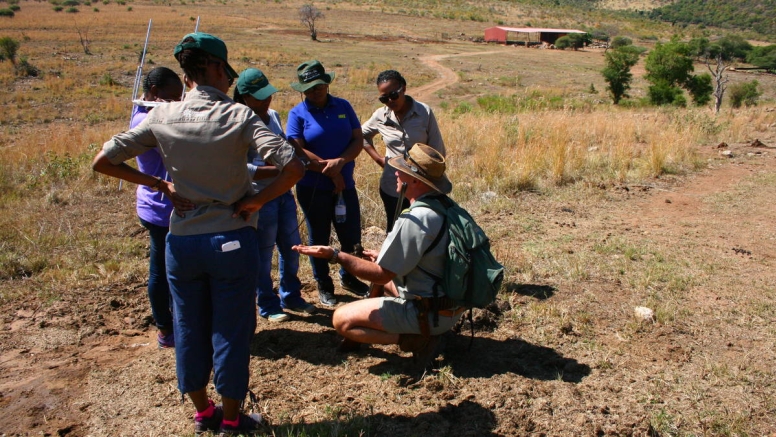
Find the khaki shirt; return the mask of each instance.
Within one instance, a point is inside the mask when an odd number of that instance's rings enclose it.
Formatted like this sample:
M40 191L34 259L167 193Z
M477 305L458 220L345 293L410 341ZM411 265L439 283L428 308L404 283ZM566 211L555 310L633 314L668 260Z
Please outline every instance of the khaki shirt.
M192 235L230 231L250 225L256 227L259 214L252 214L248 222L239 217L232 218L233 204L248 195L254 194L246 161L249 149L253 149L267 161L281 169L295 157L293 147L270 131L261 120L250 108L236 103L225 94L213 87L201 86L188 92L183 102L173 102L156 107L140 125L128 131L116 135L103 145L103 150L112 164L119 164L157 146L178 193L195 204L196 208L180 217L173 212L170 223L170 232L175 235Z
M388 107L384 106L376 110L368 121L361 126L365 142L365 147L374 147L373 139L377 134L381 135L386 148L385 156L389 158L397 156L403 156L406 150L416 143L427 144L444 155L445 148L441 133L432 110L427 104L414 100L409 96L405 96L412 102L412 106L400 123L395 114ZM380 182L380 188L387 194L397 197L395 170L386 164Z
M428 272L440 278L443 276L449 242L449 238L444 227L444 217L430 208L419 207L403 211L382 246L376 263L383 268L397 274L393 281L401 298L409 299L408 294L421 297L433 297L433 287L436 281ZM431 245L439 232L445 232L435 247L429 252L425 253ZM436 193L429 193L421 196L418 200ZM444 296L444 291L440 287L439 296Z

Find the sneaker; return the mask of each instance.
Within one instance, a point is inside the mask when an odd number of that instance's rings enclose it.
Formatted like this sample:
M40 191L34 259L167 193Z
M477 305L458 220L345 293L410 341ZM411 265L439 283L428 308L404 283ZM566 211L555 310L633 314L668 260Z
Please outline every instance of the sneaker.
M342 276L340 283L342 288L360 297L368 297L369 293L369 286L354 276L350 275Z
M303 302L302 304L295 306L290 306L284 307L287 309L292 311L304 313L309 314L313 314L317 312L317 308L313 305L306 302Z
M169 334L165 335L160 331L157 334L157 338L158 348L161 349L170 348L174 348L175 346L174 332L171 330Z
M219 430L219 437L244 435L248 436L252 435L256 435L259 433L264 433L265 427L261 415L257 413L253 413L248 415L240 413L239 418L239 424L235 427L222 423Z
M271 314L265 317L269 322L278 323L287 321L291 318L286 314L282 312L281 312L279 313Z
M320 303L326 306L334 306L338 303L334 295L333 286L334 285L330 285L331 288L322 286L318 283L318 290Z
M223 417L223 412L222 408L219 404L218 406L214 406L214 412L212 416L208 418L202 418L198 420L195 416L195 435L199 435L206 432L212 432L214 433L218 431L222 421ZM212 399L209 403L213 404Z

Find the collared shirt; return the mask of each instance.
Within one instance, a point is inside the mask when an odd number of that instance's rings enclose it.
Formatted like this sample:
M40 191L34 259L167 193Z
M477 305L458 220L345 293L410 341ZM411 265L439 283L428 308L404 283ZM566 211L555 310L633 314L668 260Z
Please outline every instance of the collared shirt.
M429 208L419 207L403 211L382 246L376 263L383 268L397 274L393 281L401 297L407 299L407 293L421 297L433 297L433 287L436 281L428 272L437 277L442 277L447 256L447 250L449 238L446 234L442 236L436 246L429 252L425 253L431 245L439 232L445 232L444 223L444 217ZM435 195L434 193L428 193L419 197L418 200ZM439 296L444 296L444 290L440 290Z
M170 218L173 208L172 202L161 192L155 191L144 185L138 185L136 191L136 210L138 217L152 224L163 227L169 227ZM157 177L169 180L169 175L168 175L160 154L157 149L151 149L136 157L138 170L144 173ZM137 105L133 107L133 114L130 124L130 129L138 126L147 116L150 108Z
M386 148L386 157L402 156L408 148L417 143L427 144L444 155L445 147L440 130L432 110L427 104L414 100L410 96L406 96L413 104L400 123L394 112L386 106L377 109L368 121L362 125L362 131L367 147L374 147L373 139L377 134L381 135ZM397 197L395 170L386 164L380 182L380 188L387 194Z
M340 157L352 141L354 129L360 129L361 125L355 112L347 100L328 95L328 102L323 108L319 108L305 100L290 110L288 117L286 131L287 137L291 139L300 138L305 141L305 148L323 159L331 159ZM307 170L304 176L297 184L304 186L317 187L323 190L334 190L334 185L331 179L319 173ZM344 165L341 172L345 182L345 189L351 189L355 187L355 182L353 176L355 161L351 161Z
M258 215L253 213L248 222L239 217L232 218L233 204L246 196L254 193L245 160L249 149L255 149L265 160L281 168L294 159L294 148L271 132L250 108L237 104L222 92L212 87L202 86L188 92L183 102L173 102L156 107L137 128L116 135L104 144L103 151L112 164L117 164L157 147L179 194L196 204L195 210L185 212L184 217L173 214L170 223L170 232L175 235L193 235L234 230L250 225L256 227Z

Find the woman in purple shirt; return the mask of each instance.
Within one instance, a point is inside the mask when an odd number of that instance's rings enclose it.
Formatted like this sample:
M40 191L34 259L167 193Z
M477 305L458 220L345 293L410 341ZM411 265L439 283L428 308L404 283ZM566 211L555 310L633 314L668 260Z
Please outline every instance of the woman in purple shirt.
M170 298L170 292L166 274L165 257L165 238L169 230L169 222L173 207L169 199L160 191L155 191L144 185L138 185L136 192L137 205L136 210L141 223L150 232L150 245L148 295L154 320L158 330L157 339L159 348L170 348L175 346ZM141 102L137 100L129 128L133 128L141 123L154 106L170 101L178 101L183 92L183 85L178 75L173 71L164 67L159 67L150 71L143 81L143 94ZM154 148L136 157L138 169L142 172L167 180L169 176L158 150Z

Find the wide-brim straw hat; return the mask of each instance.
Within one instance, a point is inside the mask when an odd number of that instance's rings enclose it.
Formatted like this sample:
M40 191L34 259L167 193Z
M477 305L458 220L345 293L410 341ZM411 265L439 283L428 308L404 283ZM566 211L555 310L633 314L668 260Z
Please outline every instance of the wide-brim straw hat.
M447 194L451 192L452 188L452 184L445 174L446 166L446 162L444 156L439 152L426 144L416 143L402 156L397 156L389 159L388 164L400 171L419 180L435 190L443 194Z

